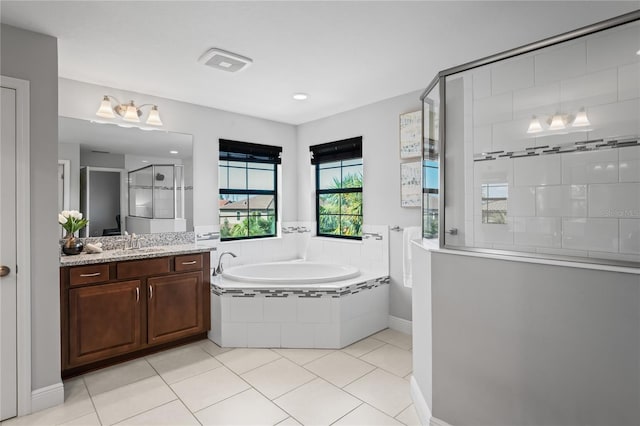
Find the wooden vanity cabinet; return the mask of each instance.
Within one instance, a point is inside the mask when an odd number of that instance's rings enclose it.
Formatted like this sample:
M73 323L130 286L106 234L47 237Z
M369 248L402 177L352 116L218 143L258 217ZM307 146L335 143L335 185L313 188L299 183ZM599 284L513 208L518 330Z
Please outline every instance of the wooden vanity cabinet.
M206 337L206 333L210 327L209 252L91 265L60 267L62 370L62 376L66 378L91 370Z

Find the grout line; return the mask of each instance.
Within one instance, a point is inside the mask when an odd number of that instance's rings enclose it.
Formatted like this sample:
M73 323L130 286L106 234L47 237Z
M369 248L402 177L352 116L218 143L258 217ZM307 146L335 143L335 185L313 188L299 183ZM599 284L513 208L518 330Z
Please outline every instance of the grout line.
M85 375L82 375L81 378L86 390L89 397L95 413L101 426L103 423L93 400L93 397L90 392L85 380Z
M344 414L334 421L329 424L332 425L336 423L345 417L359 408L364 405L366 405L366 402L362 402L362 403L358 405L351 410Z

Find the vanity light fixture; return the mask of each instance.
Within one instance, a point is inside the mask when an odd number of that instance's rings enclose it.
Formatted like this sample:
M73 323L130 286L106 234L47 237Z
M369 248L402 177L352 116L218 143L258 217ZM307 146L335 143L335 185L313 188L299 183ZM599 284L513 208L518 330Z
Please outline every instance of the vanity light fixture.
M541 123L539 119L534 115L533 115L528 128L527 133L529 134L542 132L543 128Z
M109 95L104 95L101 103L96 115L103 118L107 118L111 119L116 118L116 114L121 117L124 121L139 123L143 113L142 108L149 105L151 108L145 124L156 126L162 126L163 124L160 118L157 105L147 104L136 106L133 100L132 100L125 104L121 103L117 98ZM114 106L112 101L116 101Z
M557 113L552 116L549 127L549 130L560 130L565 129L566 125L565 124L565 120L564 116L558 113Z
M293 99L296 100L300 101L308 99L309 95L305 93L294 93L292 96Z
M586 113L585 108L581 108L576 115L572 123L572 127L581 127L590 126L590 122L588 118Z

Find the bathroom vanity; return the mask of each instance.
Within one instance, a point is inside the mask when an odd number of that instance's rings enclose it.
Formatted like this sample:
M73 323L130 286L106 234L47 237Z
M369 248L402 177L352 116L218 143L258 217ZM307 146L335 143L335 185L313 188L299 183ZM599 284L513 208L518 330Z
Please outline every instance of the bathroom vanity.
M158 351L170 347L205 338L210 327L209 266L209 249L192 244L134 250L110 250L97 254L62 257L60 271L61 329L61 358L63 379L91 370Z

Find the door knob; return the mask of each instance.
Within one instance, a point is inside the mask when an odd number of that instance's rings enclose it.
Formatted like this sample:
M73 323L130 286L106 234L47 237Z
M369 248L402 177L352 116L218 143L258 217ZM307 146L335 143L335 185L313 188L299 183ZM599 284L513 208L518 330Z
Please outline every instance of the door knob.
M3 276L9 275L9 274L11 271L9 267L3 265L1 266L0 267L0 277L5 277Z

